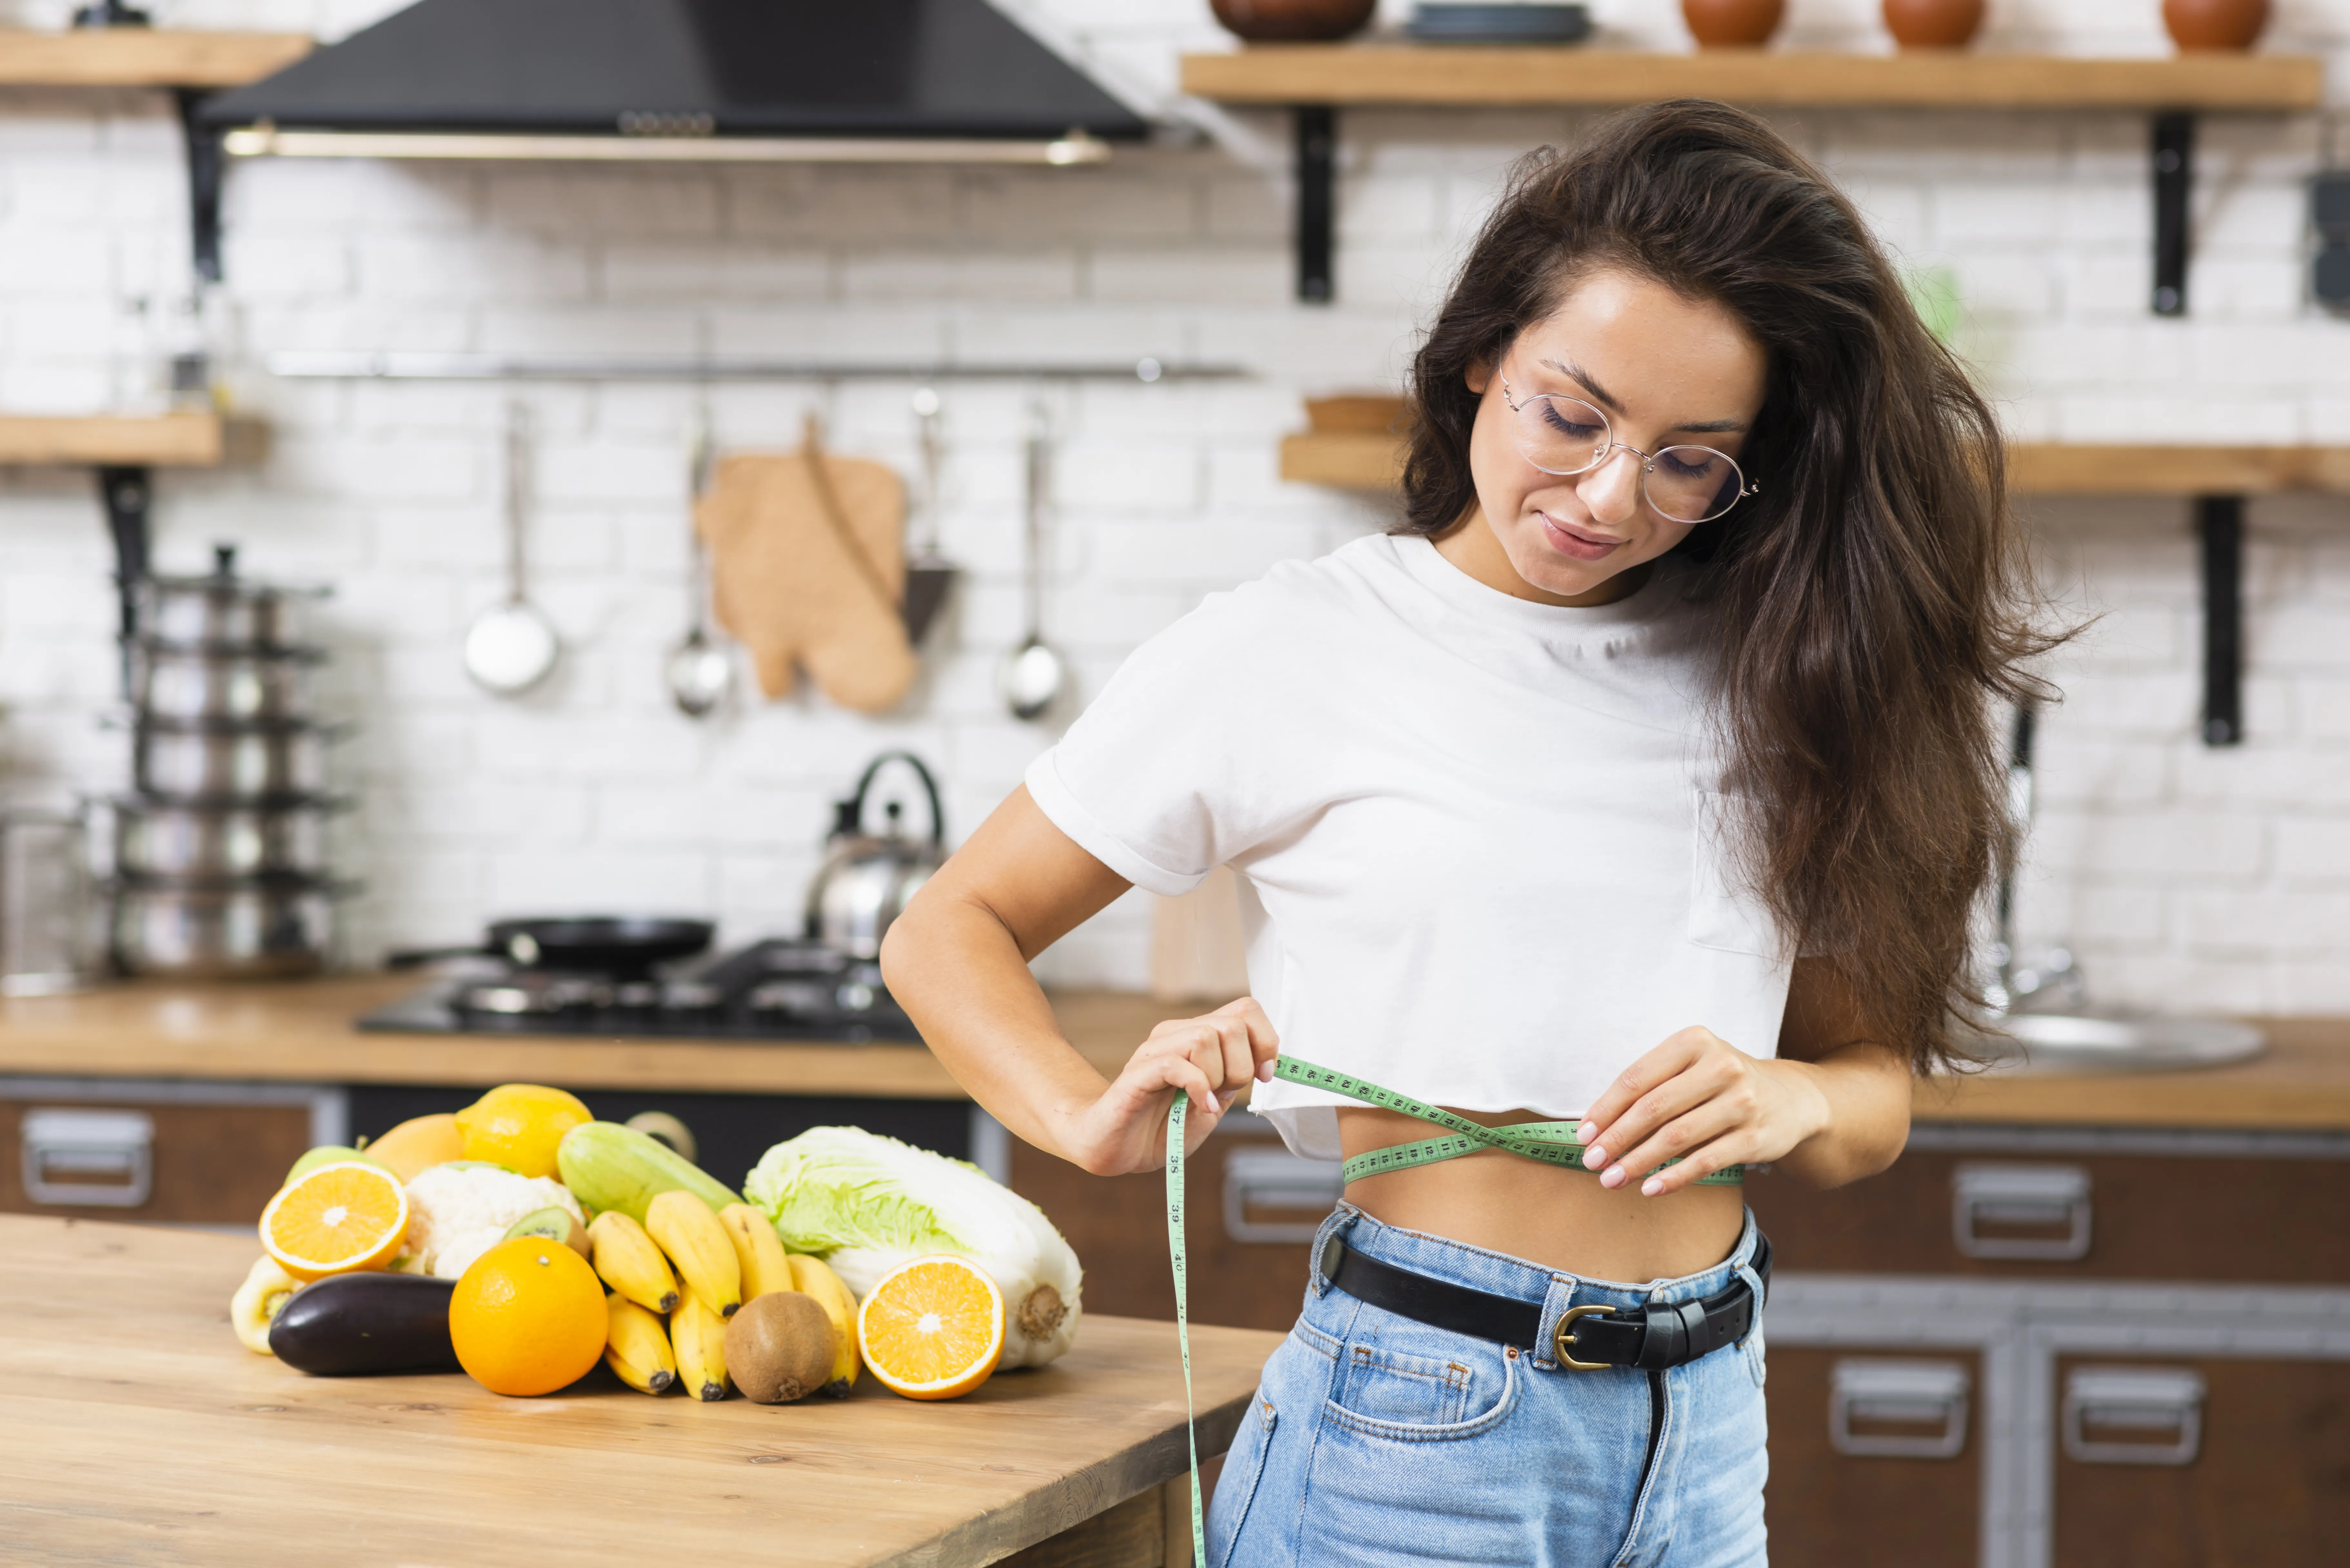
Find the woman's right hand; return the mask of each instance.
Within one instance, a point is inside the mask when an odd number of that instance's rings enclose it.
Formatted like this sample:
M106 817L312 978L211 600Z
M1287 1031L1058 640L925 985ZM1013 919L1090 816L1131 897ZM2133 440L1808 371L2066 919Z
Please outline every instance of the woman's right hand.
M1160 1023L1101 1096L1068 1116L1058 1142L1065 1156L1092 1174L1107 1176L1156 1171L1164 1166L1166 1125L1174 1093L1189 1094L1194 1106L1186 1118L1187 1153L1208 1136L1240 1088L1253 1081L1270 1081L1279 1040L1263 1010L1253 997L1243 997L1200 1017Z

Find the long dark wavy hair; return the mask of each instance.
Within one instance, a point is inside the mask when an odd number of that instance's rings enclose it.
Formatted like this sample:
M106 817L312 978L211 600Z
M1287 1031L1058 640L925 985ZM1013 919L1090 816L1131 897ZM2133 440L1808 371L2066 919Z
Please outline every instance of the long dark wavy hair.
M1550 317L1571 285L1596 267L1619 267L1730 311L1767 351L1766 396L1740 460L1762 491L1682 543L1696 578L1725 791L1743 807L1737 845L1748 881L1804 952L1825 955L1847 981L1870 1036L1903 1051L1920 1072L1949 1062L1950 1021L1978 1000L1968 959L1976 901L2011 846L1995 703L2050 696L2021 664L2053 643L2005 491L2003 445L1995 418L1959 361L1924 328L1890 264L1851 202L1762 121L1721 104L1688 99L1613 115L1572 150L1527 155L1475 243L1414 361L1403 532L1436 536L1464 522L1476 500L1469 447L1480 400L1467 377L1499 363L1521 331Z

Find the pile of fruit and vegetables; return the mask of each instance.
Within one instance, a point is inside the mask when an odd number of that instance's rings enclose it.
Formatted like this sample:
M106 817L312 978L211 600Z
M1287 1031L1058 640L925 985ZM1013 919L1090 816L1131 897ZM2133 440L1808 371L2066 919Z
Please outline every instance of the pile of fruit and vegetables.
M259 1220L265 1251L232 1301L232 1325L246 1347L317 1375L462 1370L495 1393L525 1397L566 1388L603 1364L632 1389L718 1400L733 1391L765 1404L848 1394L862 1370L908 1397L940 1400L972 1392L999 1369L1045 1365L1071 1346L1080 1316L1081 1273L1074 1253L1040 1210L969 1164L851 1127L817 1127L768 1149L738 1194L649 1131L596 1119L575 1096L541 1085L506 1085L459 1113L415 1118L359 1147L313 1148L297 1162Z

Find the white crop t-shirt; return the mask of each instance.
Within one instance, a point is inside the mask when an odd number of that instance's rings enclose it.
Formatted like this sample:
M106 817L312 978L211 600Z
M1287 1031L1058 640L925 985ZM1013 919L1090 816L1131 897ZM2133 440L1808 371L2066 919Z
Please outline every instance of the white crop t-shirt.
M1444 1106L1576 1118L1624 1067L1680 1028L1702 1024L1752 1056L1773 1056L1792 968L1771 919L1731 873L1703 762L1708 753L1681 570L1668 557L1636 593L1604 607L1557 607L1515 598L1476 582L1419 537L1377 535L1218 595L1139 649L1024 782L1041 810L1074 841L1136 886L1170 897L1190 890L1220 863L1239 874L1250 983L1278 1030L1282 1052ZM1298 1155L1337 1159L1336 1096L1278 1080L1255 1086L1251 1101Z

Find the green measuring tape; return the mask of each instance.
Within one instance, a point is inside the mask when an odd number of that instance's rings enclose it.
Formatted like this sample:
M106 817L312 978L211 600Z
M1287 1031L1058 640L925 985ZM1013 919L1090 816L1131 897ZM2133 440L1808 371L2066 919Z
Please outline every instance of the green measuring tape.
M1496 1148L1548 1163L1581 1169L1585 1148L1574 1137L1577 1122L1536 1122L1495 1128L1487 1127L1356 1077L1288 1057L1279 1057L1274 1064L1276 1078L1344 1096L1381 1108L1403 1113L1448 1129L1450 1135L1376 1150L1347 1159L1341 1170L1346 1182L1453 1158L1486 1148ZM1178 1092L1170 1108L1166 1143L1167 1209L1170 1257L1186 1401L1191 1476L1191 1515L1194 1568L1205 1568L1203 1507L1199 1475L1192 1376L1188 1336L1187 1252L1184 1230L1184 1131L1189 1096ZM1732 1166L1697 1179L1701 1185L1737 1185L1742 1183L1743 1167Z

